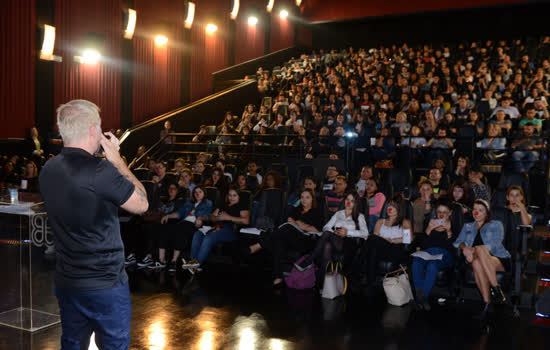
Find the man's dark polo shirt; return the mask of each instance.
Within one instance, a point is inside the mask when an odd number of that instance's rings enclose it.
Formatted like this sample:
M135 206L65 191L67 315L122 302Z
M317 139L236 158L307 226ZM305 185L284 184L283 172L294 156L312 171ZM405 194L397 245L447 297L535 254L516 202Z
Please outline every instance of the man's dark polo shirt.
M39 179L41 192L44 199L50 224L53 230L56 253L56 288L91 290L112 288L128 281L124 266L124 248L120 233L120 226L118 218L118 207L127 201L133 193L135 187L130 181L123 177L109 161L97 159L82 149L65 147L60 154L47 162L41 171Z

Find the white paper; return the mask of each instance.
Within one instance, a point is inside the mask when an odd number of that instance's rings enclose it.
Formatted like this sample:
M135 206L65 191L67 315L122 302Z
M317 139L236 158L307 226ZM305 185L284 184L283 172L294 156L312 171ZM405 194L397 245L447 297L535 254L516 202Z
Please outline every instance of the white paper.
M427 261L436 260L442 260L443 256L443 254L441 254L433 255L425 251L418 251L416 252L411 254L411 256L415 257L420 258Z
M199 231L206 235L213 227L209 226L203 226L197 231Z
M183 220L185 221L192 222L190 223L195 223L196 219L196 217L194 216L188 216Z
M239 231L242 233L256 235L260 235L262 231L256 228L250 227L248 228L243 228Z

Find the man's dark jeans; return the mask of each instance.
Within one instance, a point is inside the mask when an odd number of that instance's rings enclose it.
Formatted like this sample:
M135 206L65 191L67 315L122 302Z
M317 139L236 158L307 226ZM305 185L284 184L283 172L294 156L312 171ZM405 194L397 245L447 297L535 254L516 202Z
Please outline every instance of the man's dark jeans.
M88 350L91 334L95 332L95 341L99 349L106 350L128 350L130 339L131 305L128 282L111 289L91 290L86 291L56 288L55 293L59 303L62 326L61 350Z

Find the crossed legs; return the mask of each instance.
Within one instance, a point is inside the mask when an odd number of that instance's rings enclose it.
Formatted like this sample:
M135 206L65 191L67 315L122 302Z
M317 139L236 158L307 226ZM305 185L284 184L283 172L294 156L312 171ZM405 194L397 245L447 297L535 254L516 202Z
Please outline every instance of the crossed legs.
M499 259L490 255L490 254L485 246L474 246L475 250L471 264L474 274L476 284L479 289L485 303L490 303L490 287L496 287L498 284L496 276L496 272L503 272L504 269Z

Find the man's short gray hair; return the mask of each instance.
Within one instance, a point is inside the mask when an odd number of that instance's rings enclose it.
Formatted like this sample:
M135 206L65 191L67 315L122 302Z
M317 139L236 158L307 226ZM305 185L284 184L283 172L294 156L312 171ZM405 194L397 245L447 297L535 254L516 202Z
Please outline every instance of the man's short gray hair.
M76 99L64 104L60 105L57 110L57 121L60 133L65 144L76 143L83 141L85 139L90 127L94 125L99 128L101 124L101 119L99 115L100 109L97 105L89 101L80 99Z

